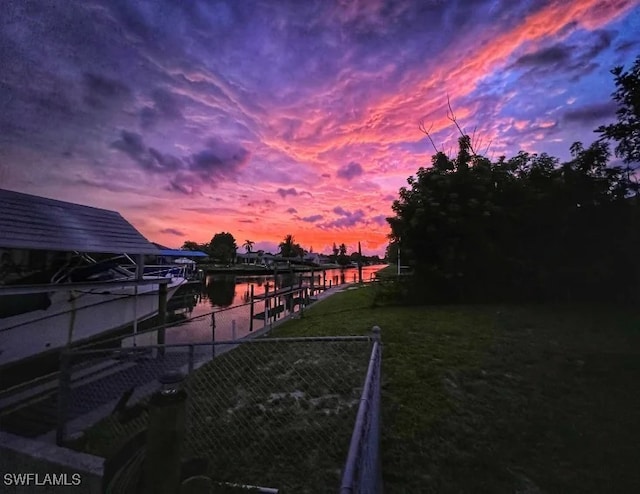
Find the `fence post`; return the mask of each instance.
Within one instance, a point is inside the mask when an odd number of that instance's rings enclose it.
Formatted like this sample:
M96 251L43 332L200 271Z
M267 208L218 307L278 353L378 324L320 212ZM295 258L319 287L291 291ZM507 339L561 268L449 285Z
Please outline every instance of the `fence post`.
M251 284L250 289L250 314L249 331L252 332L253 330L254 310L254 286L255 285Z
M382 492L383 481L382 474L382 467L380 449L380 444L382 427L381 420L381 392L382 376L381 378L382 364L381 360L382 356L381 328L378 326L373 326L372 331L375 345L377 345L377 379L374 387L372 399L372 422L371 427L375 434L374 438L375 464L376 474L377 492Z
M66 436L66 426L69 401L71 397L70 389L71 379L71 355L69 349L63 349L60 355L60 377L58 394L57 415L56 444L61 447Z
M268 319L270 318L269 312L269 283L266 283L265 288L265 300L264 305L265 303L264 320L264 327L266 327L268 323Z
M181 449L185 431L185 414L187 395L185 391L178 389L184 377L180 372L169 372L159 379L163 389L151 396L149 411L149 425L147 435L147 444L146 455L143 466L144 494L174 494L179 491L181 467Z
M232 335L232 340L236 340L236 320L234 319L233 318L231 327Z

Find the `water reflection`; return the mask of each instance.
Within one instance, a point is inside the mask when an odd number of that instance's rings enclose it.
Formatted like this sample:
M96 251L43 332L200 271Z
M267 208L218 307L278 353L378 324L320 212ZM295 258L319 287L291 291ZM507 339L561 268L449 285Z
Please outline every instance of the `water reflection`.
M207 313L214 309L225 308L250 302L251 298L251 286L255 296L263 294L267 286L271 292L274 288L274 275L251 275L209 274L202 284L181 288L171 301L170 309L193 317ZM357 269L347 268L342 270L338 269L327 270L326 272L318 271L313 271L313 285L319 285L333 286L343 283L352 283L357 277ZM275 280L276 288L311 284L312 272L302 272L280 271ZM384 266L365 266L363 270L363 280L368 281L374 273ZM182 310L174 310L181 306Z
M236 292L236 275L218 275L207 277L204 288L205 294L210 303L211 307L228 307L233 304Z

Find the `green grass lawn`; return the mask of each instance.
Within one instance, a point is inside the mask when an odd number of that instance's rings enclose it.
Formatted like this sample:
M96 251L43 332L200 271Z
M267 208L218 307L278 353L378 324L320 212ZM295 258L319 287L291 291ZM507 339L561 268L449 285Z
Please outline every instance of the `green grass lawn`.
M424 307L371 307L372 286L332 296L306 312L304 319L291 322L274 331L274 336L366 334L374 324L382 327L383 348L383 461L385 493L456 492L485 493L563 493L640 492L640 473L637 462L640 440L640 313L629 309L586 307L581 308L473 306Z
M473 306L373 307L374 285L344 291L311 306L301 319L290 320L272 332L273 337L369 334L373 325L382 327L383 355L383 470L386 493L640 493L640 469L636 468L640 438L640 312L622 308L526 306ZM192 437L204 441L195 449L209 452L215 469L225 479L286 488L282 492L334 492L352 429L367 353L357 349L326 351L319 347L298 348L292 346L268 353L258 344L241 347L209 363L191 376L187 385L200 411L190 423ZM83 449L99 454L107 451L120 427L110 418L89 432ZM222 445L233 454L221 455L215 444Z

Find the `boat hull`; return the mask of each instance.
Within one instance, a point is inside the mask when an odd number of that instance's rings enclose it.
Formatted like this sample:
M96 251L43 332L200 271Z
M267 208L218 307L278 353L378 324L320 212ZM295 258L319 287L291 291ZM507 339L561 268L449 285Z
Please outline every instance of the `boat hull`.
M0 366L18 362L54 350L59 350L70 344L76 344L105 334L110 332L150 318L158 314L159 304L159 285L148 285L139 288L138 293L133 289L115 291L109 294L88 292L79 294L75 292L73 301L70 292L59 292L48 308L0 320ZM171 298L184 281L169 284L167 292L167 299Z

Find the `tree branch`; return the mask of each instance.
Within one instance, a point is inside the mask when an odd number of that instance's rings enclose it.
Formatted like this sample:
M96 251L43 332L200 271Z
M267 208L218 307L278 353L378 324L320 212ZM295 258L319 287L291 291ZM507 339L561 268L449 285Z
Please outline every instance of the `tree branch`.
M459 131L462 137L467 137L463 130L458 123L455 115L451 106L450 99L449 95L447 93L447 105L448 103L447 118L453 122ZM473 144L470 138L469 144L470 149L473 155L477 154L473 148ZM474 132L475 134L475 129Z
M439 152L430 134L430 132L433 126L433 124L431 124L431 125L428 130L427 130L425 126L424 119L420 120L418 128L422 132L427 136L437 154Z

